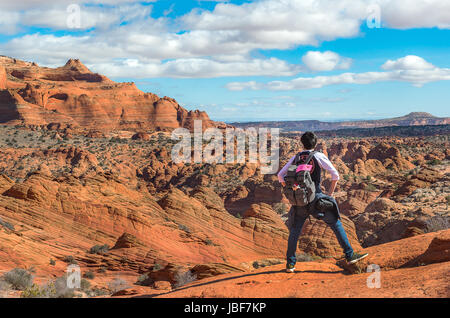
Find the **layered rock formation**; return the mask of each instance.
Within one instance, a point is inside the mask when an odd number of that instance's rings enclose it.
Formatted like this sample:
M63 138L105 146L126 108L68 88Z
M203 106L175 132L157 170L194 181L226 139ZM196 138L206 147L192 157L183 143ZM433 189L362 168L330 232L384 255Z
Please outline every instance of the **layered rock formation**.
M448 280L450 256L450 230L427 234L372 247L365 250L369 253L369 257L357 267L342 269L333 262L327 261L304 262L299 264L295 274L284 273L284 264L272 266L245 273L240 272L224 274L217 277L205 278L198 282L192 282L180 289L167 293L158 292L145 294L141 292L137 297L167 297L171 298L186 297L233 297L256 298L274 297L305 298L315 297L324 298L356 298L364 297L371 298L390 297L399 298L416 297L447 298L449 294ZM373 278L373 270L367 273L366 268L370 264L378 264L380 271L380 278L378 282ZM370 288L369 283L374 287L379 283L379 288ZM350 270L354 274L348 276Z
M198 110L189 111L180 106L174 99L166 97L161 98L154 94L141 92L134 83L117 83L100 74L93 73L77 59L70 59L64 66L54 69L38 66L34 63L29 63L6 57L0 57L0 123L32 125L64 124L73 127L79 127L87 129L100 129L104 131L119 130L168 130L180 127L193 128L193 120L202 120L204 128L223 125L211 121L206 113Z

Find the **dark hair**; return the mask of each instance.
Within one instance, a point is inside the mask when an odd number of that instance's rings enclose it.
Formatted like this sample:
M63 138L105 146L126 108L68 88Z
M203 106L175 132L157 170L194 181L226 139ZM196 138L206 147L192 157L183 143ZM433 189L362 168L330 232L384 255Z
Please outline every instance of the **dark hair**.
M301 141L305 149L310 150L310 149L314 149L317 143L317 139L316 135L312 132L308 131L309 132L305 132L301 137Z

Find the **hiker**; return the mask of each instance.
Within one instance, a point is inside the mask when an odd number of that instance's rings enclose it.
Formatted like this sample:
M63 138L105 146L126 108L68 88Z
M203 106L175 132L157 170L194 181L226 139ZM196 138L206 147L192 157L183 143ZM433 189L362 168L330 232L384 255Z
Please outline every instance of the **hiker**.
M327 157L321 152L313 151L317 143L317 138L315 134L311 132L305 132L301 137L301 141L304 147L304 151L300 152L291 158L287 164L279 171L278 176L279 182L282 184L284 193L292 205L288 215L288 220L287 224L289 229L288 246L286 256L287 260L286 267L286 272L293 273L295 269L297 244L305 221L310 215L322 220L333 230L340 245L343 249L346 259L349 264L353 264L368 256L368 253L360 254L353 251L342 224L337 203L333 197L333 193L339 178L339 173ZM321 186L321 173L322 169L329 171L332 178L330 186L327 193L322 193Z

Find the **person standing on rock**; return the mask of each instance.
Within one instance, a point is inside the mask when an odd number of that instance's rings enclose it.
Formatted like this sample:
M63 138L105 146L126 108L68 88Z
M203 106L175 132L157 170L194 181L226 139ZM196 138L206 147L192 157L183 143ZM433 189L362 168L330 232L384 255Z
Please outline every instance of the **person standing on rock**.
M317 138L315 134L311 132L305 132L300 138L305 150L300 152L291 158L287 164L279 171L278 178L284 189L285 194L290 193L287 196L292 205L288 215L288 222L289 234L287 251L286 256L287 259L286 268L287 273L293 273L295 269L296 259L295 253L302 228L308 216L312 215L318 219L323 220L333 230L340 245L343 249L346 259L349 264L353 264L368 256L368 253L360 254L353 251L339 216L339 211L337 203L332 196L339 178L339 173L324 153L313 151L317 143ZM321 186L321 173L322 169L329 171L332 177L331 183L329 188L327 194L322 193ZM285 180L287 174L291 178L294 174L294 184ZM308 192L300 187L308 187L308 180L311 184L312 190ZM297 182L299 173L307 177L300 182ZM298 201L301 196L301 202ZM305 175L304 171L308 171Z

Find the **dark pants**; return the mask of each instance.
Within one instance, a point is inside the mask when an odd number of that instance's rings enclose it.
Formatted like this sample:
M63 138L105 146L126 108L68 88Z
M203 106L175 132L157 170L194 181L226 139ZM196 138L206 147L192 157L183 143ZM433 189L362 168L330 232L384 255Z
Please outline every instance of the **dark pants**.
M307 207L292 206L288 216L293 219L289 221L289 233L287 253L286 256L287 260L287 264L295 265L296 261L296 257L295 253L297 248L298 240L300 236L302 229L306 219L308 218L309 212ZM353 250L348 239L344 229L342 223L339 218L335 213L326 213L324 218L322 220L333 230L340 245L343 249L345 255L347 259L351 258L353 254Z

